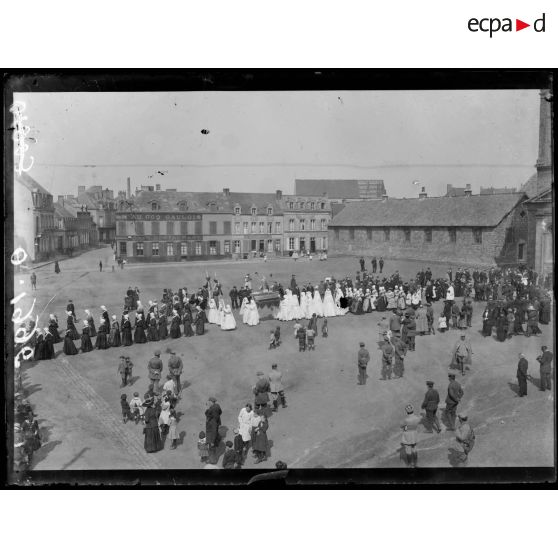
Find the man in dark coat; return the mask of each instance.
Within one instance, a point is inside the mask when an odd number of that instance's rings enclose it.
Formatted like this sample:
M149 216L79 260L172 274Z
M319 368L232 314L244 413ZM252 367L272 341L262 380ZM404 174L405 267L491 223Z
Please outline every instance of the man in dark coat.
M222 411L215 397L210 397L207 403L207 408L205 412L206 420L206 440L209 446L209 462L213 464L217 463L217 451L220 441L219 428L221 425L221 417Z
M75 320L76 318L75 311L75 307L71 299L68 302L66 310L68 311L66 312L71 312L71 313Z
M150 383L149 386L153 388L154 393L158 395L160 390L159 385L160 380L163 369L163 363L160 357L161 353L160 349L154 352L154 357L151 358L148 363L148 375Z
M168 363L169 374L172 376L173 381L175 385L175 389L177 396L180 396L182 391L181 375L183 371L183 363L180 357L176 356L176 352L174 350L170 350L170 357Z
M372 272L374 275L377 271L377 260L375 256L374 256L371 261L372 271Z
M548 350L547 346L541 346L542 354L536 358L540 365L540 390L543 391L547 390L551 391L551 383L552 367L553 353Z
M365 261L363 257L362 257L359 259L360 269L363 273L365 270Z
M231 307L233 310L239 308L238 297L239 299L239 292L236 287L237 286L233 286L233 287L229 293L229 294L231 301Z
M269 379L265 377L264 373L262 371L258 371L257 374L258 379L253 389L253 393L255 397L254 407L257 413L262 410L265 414L265 409L269 401L269 394L271 390Z
M517 371L518 386L519 386L518 396L522 397L527 395L527 378L528 362L524 354L520 353Z
M290 286L291 291L295 291L297 287L296 278L295 280L295 275L293 274L291 279Z
M365 385L367 376L367 365L370 359L370 354L365 348L365 343L361 341L359 345L360 347L357 357L358 361L358 385Z
M448 393L445 401L446 405L446 409L445 413L446 419L449 425L448 430L453 431L455 430L455 426L457 410L457 407L463 395L463 390L460 384L456 381L455 377L456 377L455 373L450 372L448 375L450 382L448 386Z
M441 428L438 417L436 415L440 399L438 391L434 389L434 382L430 381L426 381L427 388L428 388L423 402L421 408L425 410L426 414L425 419L427 431L428 433L432 433L434 428L438 434L441 432Z

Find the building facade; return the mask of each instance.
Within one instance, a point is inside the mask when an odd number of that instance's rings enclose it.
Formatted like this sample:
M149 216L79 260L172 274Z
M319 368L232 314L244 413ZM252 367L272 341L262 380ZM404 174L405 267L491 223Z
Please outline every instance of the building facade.
M380 199L387 194L383 180L379 179L295 179L295 196L326 197L332 202L343 203L350 201Z
M89 212L96 226L98 237L98 242L103 243L110 243L114 242L116 235L116 219L117 199L114 198L114 192L99 185L88 187L84 186L78 186L78 191L77 202Z

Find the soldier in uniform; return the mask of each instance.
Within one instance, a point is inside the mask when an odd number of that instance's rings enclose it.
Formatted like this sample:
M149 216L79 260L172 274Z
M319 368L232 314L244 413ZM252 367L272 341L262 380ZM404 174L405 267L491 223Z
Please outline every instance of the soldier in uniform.
M161 353L161 350L156 350L153 357L149 360L148 367L148 375L150 382L149 387L153 389L153 392L157 395L159 395L160 388L159 384L161 377L163 369L163 363L160 357Z
M527 378L528 362L524 355L525 354L520 353L517 371L518 386L519 386L518 396L522 397L527 395Z
M379 262L379 273L382 274L384 265L384 262L383 257L380 257Z
M551 390L551 382L553 353L548 350L547 346L541 346L542 354L536 358L540 365L540 390L545 391L546 389Z
M407 466L413 468L417 466L418 455L416 450L417 438L417 428L421 421L420 417L414 414L414 410L412 405L406 405L405 410L407 415L400 427L403 431L401 443L404 449Z
M468 455L473 448L475 441L475 435L473 430L468 423L468 418L467 414L463 413L459 413L458 417L460 423L456 433L456 440L458 444L460 444L463 450L463 454L462 461L466 461L468 459Z
M434 382L430 381L426 381L427 388L428 388L423 402L421 408L425 410L426 414L425 420L428 433L432 433L434 428L438 434L441 432L441 428L438 417L436 415L440 399L438 391L434 389Z
M170 350L170 357L168 363L169 373L172 377L174 384L175 389L174 390L178 397L180 397L182 390L181 375L183 371L183 363L180 357L176 356L176 352L174 350Z
M265 414L265 410L269 401L269 394L271 390L270 383L269 379L265 377L264 373L262 371L258 371L257 374L258 379L253 389L253 393L255 397L255 403L254 407L257 414Z
M387 338L382 345L382 375L381 380L387 380L391 379L392 371L392 367L394 352L394 348Z
M374 256L371 261L372 269L372 273L375 274L376 274L377 270L377 260L375 256Z
M450 381L448 388L448 393L445 401L446 405L445 417L449 425L448 431L455 431L456 412L457 406L463 396L463 390L460 384L456 380L456 374L451 372L447 374Z
M272 370L269 376L270 383L271 397L273 407L272 411L277 413L279 402L280 401L283 409L287 407L284 391L284 387L282 383L282 374L277 368L277 364L272 364Z
M358 361L358 385L365 385L367 376L367 365L370 359L370 353L365 349L365 345L364 341L359 343L360 348L357 355Z

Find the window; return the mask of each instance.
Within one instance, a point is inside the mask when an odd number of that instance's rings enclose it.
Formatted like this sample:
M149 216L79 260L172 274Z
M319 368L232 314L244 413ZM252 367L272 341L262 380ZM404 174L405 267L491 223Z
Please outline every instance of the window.
M249 223L247 222L243 222L243 234L248 234L249 230Z
M293 202L289 202L289 209L293 209L294 205Z
M476 244L482 244L482 229L480 228L473 228L472 233L473 231L473 243Z
M159 223L158 221L154 221L151 223L152 231L152 235L159 235L160 233L159 227Z
M321 230L326 230L327 228L327 226L326 219L321 219Z
M230 240L225 240L224 243L224 252L225 254L229 254L231 251L231 249Z
M424 230L424 241L427 243L431 243L432 241L432 229L428 228Z
M350 240L354 240L355 236L355 232L354 228L349 228L348 231Z
M143 221L137 221L135 222L135 226L136 234L139 235L144 235L144 225Z
M240 234L241 230L241 223L239 222L235 222L235 226L234 228L235 234Z
M313 230L311 231L316 230L316 221L315 219L311 219L310 222L310 229Z
M126 234L126 222L124 221L118 221L118 235L123 236L127 235Z
M405 228L403 229L404 235L404 241L409 243L411 240L411 231L409 228Z
M275 242L275 252L280 252L281 250L281 241L280 239L276 239Z
M122 256L126 256L127 254L127 243L125 242L120 242L120 255Z
M267 225L267 234L272 234L273 228L273 224L272 222L268 222Z
M263 234L265 231L265 224L264 222L260 222L259 225L259 230L260 234Z
M251 210L251 215L254 215L252 216L256 215L257 211L257 208L256 207L252 207Z
M238 206L236 206L234 210L235 215L240 215L241 211L241 208Z
M144 254L144 246L143 242L139 242L135 244L136 248L136 255L139 256L143 256Z
M217 233L217 222L215 221L210 221L209 224L209 234L214 235L218 234Z
M239 254L241 250L240 249L240 240L235 240L233 244L234 248L234 253Z
M366 228L367 240L372 240L373 234L373 229L370 227Z
M195 222L195 234L197 235L201 235L202 233L202 221L200 220L196 221Z
M311 202L310 205L310 209L313 210L315 209L315 202Z
M182 256L184 256L188 254L188 247L186 242L181 242L180 247L180 252Z
M174 256L174 244L170 243L167 243L167 256Z
M510 244L514 243L515 239L513 238L515 237L514 233L514 229L511 227L510 227L506 229L506 233L505 242L509 244Z
M384 231L384 241L386 241L386 242L390 241L390 230L389 228L385 228Z
M448 228L449 242L454 243L456 243L456 228L454 227L450 227L452 228Z
M294 237L289 237L288 242L289 250L294 250L295 248L295 241Z
M289 231L294 231L295 229L295 221L294 219L290 219L289 222Z
M183 235L187 235L188 233L188 222L186 221L181 221L180 224L180 234Z
M306 230L306 223L304 219L303 219L299 221L300 226L299 230L303 231Z
M202 253L202 243L199 241L198 240L195 244L195 254L197 255L201 255Z
M273 242L270 238L267 242L267 252L273 252Z
M321 202L320 207L322 210L325 209L325 202Z
M174 235L174 222L172 221L168 221L166 225L167 232L165 233L168 235Z
M152 202L151 205L151 209L152 211L156 211L159 210L159 204L156 202Z
M272 207L268 207L267 210L267 215L272 215L273 213L273 209Z
M275 224L275 232L276 234L280 234L281 232L281 222L279 221L278 220Z
M209 251L210 255L216 255L217 253L217 241L213 241L215 240L209 242Z
M154 256L158 256L159 254L159 244L158 242L154 242L152 245L152 255Z
M179 209L179 211L184 212L187 210L187 206L186 202L182 201L178 203Z
M228 235L232 234L231 233L231 222L229 221L224 221L223 224L223 234Z
M256 228L257 224L256 222L252 222L251 225L251 233L256 233Z
M518 246L518 255L517 257L519 261L524 260L524 248L525 244L523 243L519 243Z

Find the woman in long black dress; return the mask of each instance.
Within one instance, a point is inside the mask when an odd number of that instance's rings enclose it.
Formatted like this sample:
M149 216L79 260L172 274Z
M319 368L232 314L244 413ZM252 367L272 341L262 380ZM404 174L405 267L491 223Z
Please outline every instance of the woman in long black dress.
M177 311L173 309L173 316L171 321L170 332L170 337L174 339L178 338L181 336L180 325L180 317Z
M62 341L61 337L60 337L58 329L58 322L55 315L54 314L50 314L49 326L48 327L49 331L52 336L53 343L58 343Z
M380 287L380 291L378 299L377 298L376 308L378 312L385 312L387 308L387 298L385 294L385 291L383 287Z
M55 353L54 346L53 337L48 328L44 328L44 358L48 360L55 358Z
M76 328L74 318L71 312L67 310L67 330L69 330L72 338L72 340L76 340L80 338L80 336Z
M122 323L122 346L131 346L133 343L132 336L131 325L128 314L125 314Z
M505 314L501 311L496 321L496 332L497 340L501 342L505 341L507 337L507 320Z
M492 323L491 312L488 306L484 310L482 317L483 323L482 329L482 333L483 337L488 337L492 335L492 329L493 325Z
M167 318L165 312L164 314L164 309L161 310L163 310L158 320L158 329L159 339L162 340L166 339L168 336Z
M147 341L145 330L145 322L143 318L143 314L141 313L136 315L135 327L134 336L134 343L146 343Z
M111 327L109 335L109 345L112 347L120 347L122 343L121 340L120 327L117 320L116 315L113 315L112 318Z
M45 359L44 348L44 336L42 330L38 328L34 351L34 360L36 361Z
M185 306L185 310L183 318L184 330L184 336L189 337L194 336L194 331L192 327L192 322L193 320L189 305L188 304Z
M81 349L82 353L89 352L93 350L93 346L90 335L90 328L88 319L83 321L83 326L81 338Z
M97 349L104 350L109 347L107 339L107 325L104 319L101 317L99 328L97 334L96 345L95 345Z
M65 335L63 347L63 351L65 355L75 355L79 353L73 341L72 336L72 331L68 328Z
M157 325L157 321L155 317L155 313L153 311L149 316L147 336L148 341L159 341L159 334Z
M86 309L85 311L86 315L86 319L88 323L89 330L89 334L91 338L96 336L97 334L93 316L91 315L90 310Z
M519 308L514 308L513 311L514 315L513 332L516 335L524 335L525 332L522 325L520 313L518 309Z
M143 417L145 422L143 432L145 436L144 447L147 453L151 453L159 451L163 448L163 445L160 433L157 414L154 408L154 399L151 397L147 397L143 404L146 409Z
M208 321L204 310L200 307L198 307L198 313L195 320L194 324L196 327L196 335L203 335L205 332L205 323Z

